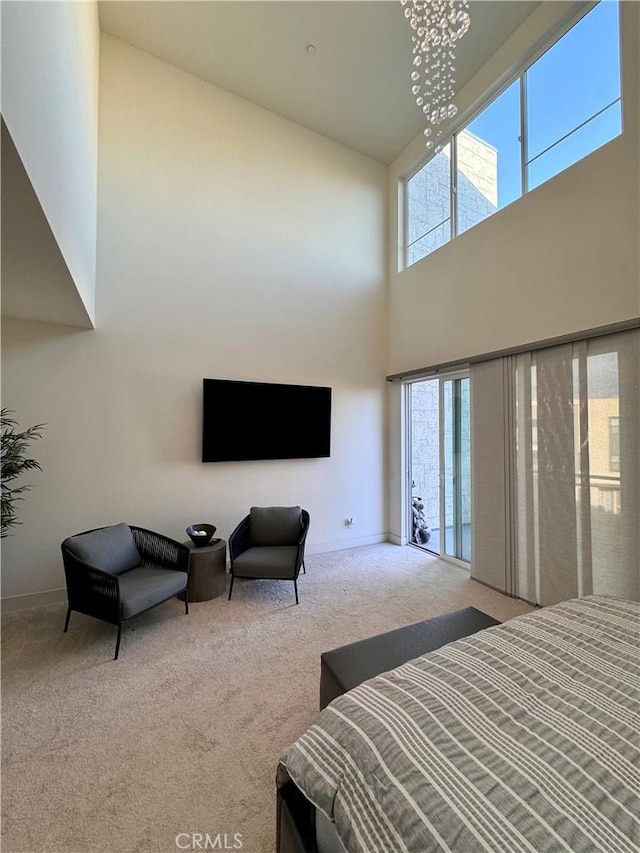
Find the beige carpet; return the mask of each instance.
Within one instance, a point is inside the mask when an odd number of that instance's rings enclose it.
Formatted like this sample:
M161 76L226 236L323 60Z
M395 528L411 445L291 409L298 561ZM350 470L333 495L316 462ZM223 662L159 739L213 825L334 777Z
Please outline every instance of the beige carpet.
M175 599L124 627L120 661L112 662L116 628L73 613L68 634L62 635L65 607L53 606L13 614L2 620L3 853L175 851L178 833L203 833L231 845L239 832L244 853L269 853L275 849L275 769L280 751L311 723L317 711L320 653L327 649L471 604L502 621L531 609L471 581L467 572L413 549L384 544L307 558L307 573L299 579L300 606L294 606L292 583L237 582L231 603L225 597L192 605L189 617ZM181 835L180 844L191 844L190 837Z

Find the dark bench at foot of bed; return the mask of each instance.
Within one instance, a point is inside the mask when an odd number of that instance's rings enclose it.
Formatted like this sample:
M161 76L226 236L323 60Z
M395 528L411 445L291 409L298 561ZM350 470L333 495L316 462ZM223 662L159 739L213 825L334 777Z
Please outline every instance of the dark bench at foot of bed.
M321 710L335 698L371 678L454 641L471 635L485 628L498 625L498 621L473 607L469 607L337 648L321 654L320 706ZM317 853L315 809L290 780L277 793L277 853Z
M498 621L473 607L470 607L397 629L337 648L321 654L320 709L325 708L333 699L373 677L456 640L473 634L485 628L497 625Z

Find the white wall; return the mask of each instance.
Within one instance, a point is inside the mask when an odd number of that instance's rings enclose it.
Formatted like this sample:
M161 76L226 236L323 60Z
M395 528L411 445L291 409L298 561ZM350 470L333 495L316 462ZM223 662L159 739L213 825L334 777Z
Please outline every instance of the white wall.
M2 2L2 114L87 313L90 323L93 319L95 292L99 45L99 22L96 2L29 2Z
M398 231L397 202L399 181L424 153L422 135L390 166L390 344L389 373L401 372L621 321L640 316L639 213L639 138L638 134L639 72L638 23L640 8L637 3L621 3L624 122L623 135L409 268L398 273ZM544 3L472 82L461 92L458 101L463 112L479 98L493 80L508 72L516 62L552 25L555 17L566 12L567 3Z
M24 527L4 543L3 595L15 596L64 586L58 546L65 535L122 520L156 529L183 540L187 523L210 520L225 539L252 504L300 504L310 511L309 551L346 547L386 536L385 483L386 231L386 169L378 163L251 104L110 37L103 37L101 56L97 329L89 333L51 325L10 321L4 328L4 397L24 422L47 421L45 436L36 449L45 470L31 478L36 485L24 505ZM330 459L200 464L201 378L206 376L333 386L332 454ZM348 515L356 519L352 530L343 525Z

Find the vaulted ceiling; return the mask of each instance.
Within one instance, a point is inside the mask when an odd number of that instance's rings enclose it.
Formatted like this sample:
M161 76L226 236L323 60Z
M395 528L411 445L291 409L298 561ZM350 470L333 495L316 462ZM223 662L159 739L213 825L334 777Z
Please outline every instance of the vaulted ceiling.
M383 163L390 163L423 128L422 115L410 92L411 46L410 30L399 0L222 0L106 0L98 5L102 30L271 111L344 144ZM458 45L457 84L460 89L540 4L529 0L470 0L471 28Z

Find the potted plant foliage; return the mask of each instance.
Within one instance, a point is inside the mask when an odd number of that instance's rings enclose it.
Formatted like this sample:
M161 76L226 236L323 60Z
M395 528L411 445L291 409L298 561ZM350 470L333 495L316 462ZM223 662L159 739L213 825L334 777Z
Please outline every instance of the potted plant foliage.
M0 538L6 537L13 526L20 524L17 514L17 502L24 500L23 493L31 487L27 484L15 485L15 481L28 470L41 469L40 464L34 459L28 457L29 445L33 440L41 438L41 431L45 425L39 424L20 432L18 422L14 419L12 410L7 408L0 409L1 447L1 529Z

